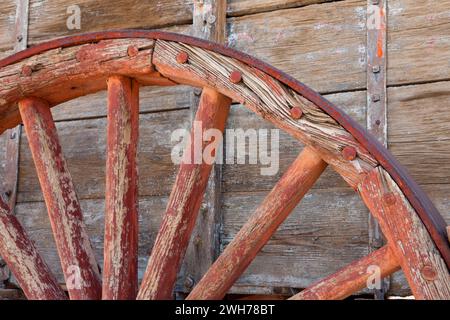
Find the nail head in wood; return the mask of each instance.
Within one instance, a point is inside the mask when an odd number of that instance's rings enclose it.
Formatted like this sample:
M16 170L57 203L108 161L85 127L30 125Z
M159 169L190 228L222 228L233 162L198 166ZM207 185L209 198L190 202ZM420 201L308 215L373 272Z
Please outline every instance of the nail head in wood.
M182 51L177 54L176 59L179 64L186 64L188 62L189 58L189 56L187 52L183 51Z
M390 206L395 205L396 201L396 196L392 193L388 193L384 195L384 199L383 199L386 204Z
M230 80L233 84L237 84L241 82L242 80L242 74L238 71L234 71L230 74L229 78Z
M377 102L381 100L381 98L379 94L376 94L372 95L371 99L373 102Z
M135 46L129 46L127 49L127 53L129 57L133 57L137 55L139 51L137 47Z
M432 281L436 280L437 277L437 273L435 269L431 266L424 266L421 271L423 278L428 281Z
M298 107L293 107L290 111L291 117L296 120L297 120L301 118L303 114L302 110Z
M355 159L357 155L356 149L355 148L350 146L346 146L342 151L343 158L349 161L351 161Z
M28 65L24 65L22 68L21 72L23 76L31 76L33 71L32 72L32 68Z

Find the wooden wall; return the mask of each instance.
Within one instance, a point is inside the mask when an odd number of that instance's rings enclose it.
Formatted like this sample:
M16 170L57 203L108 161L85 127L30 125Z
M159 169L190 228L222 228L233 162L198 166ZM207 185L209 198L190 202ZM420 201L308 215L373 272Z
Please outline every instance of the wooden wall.
M449 223L450 221L450 133L450 83L450 0L435 1L388 0L388 144L390 149L428 194ZM361 124L366 126L366 15L367 1L353 0L334 1L306 0L229 0L227 10L227 44L262 59L316 89L347 112ZM369 249L368 212L358 197L337 174L328 169L313 189L265 247L231 291L238 293L289 293L306 286L367 253ZM171 88L143 88L141 94L140 145L139 149L140 195L140 274L144 270L177 169L170 160L170 133L177 128L190 127L192 89L183 87ZM74 100L53 110L64 151L72 173L99 261L102 257L106 123L105 92ZM82 16L80 32L125 28L159 28L192 35L193 2L188 0L148 1L107 1L79 0ZM260 176L259 165L224 165L221 199L221 217L220 236L222 249L228 243L303 147L286 134L280 132L280 172L275 176ZM43 201L24 133L20 149L20 166L17 214L58 277L63 280ZM67 6L73 2L63 0L30 0L29 46L56 37L76 34L66 28ZM14 0L0 0L0 56L11 50L15 8ZM228 123L228 128L271 128L268 124L238 105L234 105ZM392 278L390 294L405 295L410 292L400 273ZM196 262L188 261L180 276L179 290L184 290L184 280L189 274L189 265ZM4 136L0 140L0 163L4 159Z

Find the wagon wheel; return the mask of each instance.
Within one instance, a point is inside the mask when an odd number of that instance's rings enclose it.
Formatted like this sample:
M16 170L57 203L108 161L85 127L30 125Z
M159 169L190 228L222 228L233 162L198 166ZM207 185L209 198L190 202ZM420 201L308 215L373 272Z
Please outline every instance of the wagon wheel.
M430 201L386 149L341 111L309 88L277 70L247 55L209 42L170 33L129 30L114 32L96 33L56 40L31 48L0 61L0 133L23 122L46 203L70 298L75 299L171 299L177 274L191 234L212 165L182 163L142 282L138 289L137 270L137 246L138 242L136 149L138 137L139 86L184 84L203 88L196 119L202 122L203 130L214 128L223 131L231 102L235 100L301 141L306 147L190 294L187 299L219 299L223 297L275 231L311 187L328 165L333 167L361 197L380 224L387 240L385 246L297 294L293 299L342 299L365 287L369 275L366 271L370 265L378 265L384 277L402 268L417 299L450 299L450 250L444 221ZM50 108L68 100L107 88L108 92L107 159L104 264L102 277L94 257L70 174L62 153ZM65 299L65 295L20 224L2 199L0 203L0 251L29 299ZM79 283L72 281L74 267L78 271ZM193 148L189 143L184 156L193 155Z

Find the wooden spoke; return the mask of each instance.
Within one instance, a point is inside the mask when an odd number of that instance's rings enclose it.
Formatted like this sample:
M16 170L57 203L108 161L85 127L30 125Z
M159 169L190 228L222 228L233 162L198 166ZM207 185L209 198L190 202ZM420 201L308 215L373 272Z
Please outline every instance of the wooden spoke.
M352 263L323 280L316 283L291 298L293 300L337 300L346 298L352 294L366 287L369 277L374 276L379 276L378 281L401 268L397 259L388 246L384 246L361 259ZM372 270L372 266L377 268Z
M10 209L0 196L0 254L4 259L17 280L25 295L28 299L37 300L63 300L68 298L59 285L48 267L35 248L34 243L30 240L19 222L15 216L11 214Z
M416 299L450 299L450 274L444 261L422 222L397 185L383 168L379 167L369 173L363 182L359 185L358 189L364 201L372 213L380 223L381 228L398 260L403 270Z
M206 130L211 129L217 129L223 132L231 103L231 99L209 88L204 88L191 134L191 138L184 153L184 159L181 165L171 193L165 215L147 266L137 299L168 299L172 297L172 292L180 265L185 253L203 196L211 169L212 163L203 160L203 155L209 150L207 141L200 144L200 148L196 146L198 138L202 139ZM214 158L217 149L213 148L207 155ZM220 141L214 141L215 146Z
M138 203L137 170L136 155L138 142L139 98L139 86L137 82L128 78L120 76L111 76L108 81L108 117L107 140L106 187L104 259L102 299L113 299L128 300L135 299L137 292L138 222Z
M66 162L63 156L56 130L48 104L44 101L36 98L27 98L19 101L19 108L43 193L47 208L69 294L71 299L98 299L101 295L101 285L98 267L83 220L80 207Z
M287 217L320 176L326 167L326 163L311 149L305 148L265 199L261 205L253 214L247 222L190 294L187 299L222 299L233 284L245 270L261 249L275 232L278 227Z

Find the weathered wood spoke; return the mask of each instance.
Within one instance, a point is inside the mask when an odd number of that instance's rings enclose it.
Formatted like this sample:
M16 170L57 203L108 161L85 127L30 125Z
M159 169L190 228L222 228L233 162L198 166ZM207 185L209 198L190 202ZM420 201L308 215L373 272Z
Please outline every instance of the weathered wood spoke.
M138 223L138 203L137 170L136 155L138 142L139 86L137 82L128 78L120 76L111 76L108 81L108 114L106 180L104 258L102 299L135 299L137 292Z
M67 299L66 295L55 279L50 270L35 248L34 244L30 239L15 216L11 214L10 209L0 196L0 254L4 259L17 280L25 295L28 299L37 300L60 300Z
M373 252L367 256L359 260L354 262L326 278L314 284L291 298L293 300L336 300L343 299L360 290L366 287L368 279L372 276L383 278L400 269L397 259L388 246L384 247Z
M80 207L66 162L63 156L55 125L47 102L36 98L27 98L19 101L19 108L43 193L47 208L69 294L71 299L98 299L101 295L101 282L98 267L83 220Z
M216 150L208 148L208 142L203 142L199 149L196 143L199 134L201 140L207 129L216 129L223 132L231 103L231 99L209 88L204 88L201 96L200 103L193 126L190 140L185 150L182 163L172 190L164 218L148 263L137 299L168 299L172 297L172 292L180 265L185 253L204 193L212 165L202 156L207 155L210 159L214 159ZM216 146L220 141L213 141ZM208 154L205 154L209 150Z
M365 203L379 222L382 230L387 239L390 246L397 257L410 286L416 299L450 299L450 275L445 262L436 247L422 222L397 185L383 168L379 167L369 173L358 189Z
M261 205L253 214L242 228L189 295L187 299L222 299L233 284L245 270L261 249L275 232L280 224L284 221L326 168L326 163L311 149L305 148L265 199Z

